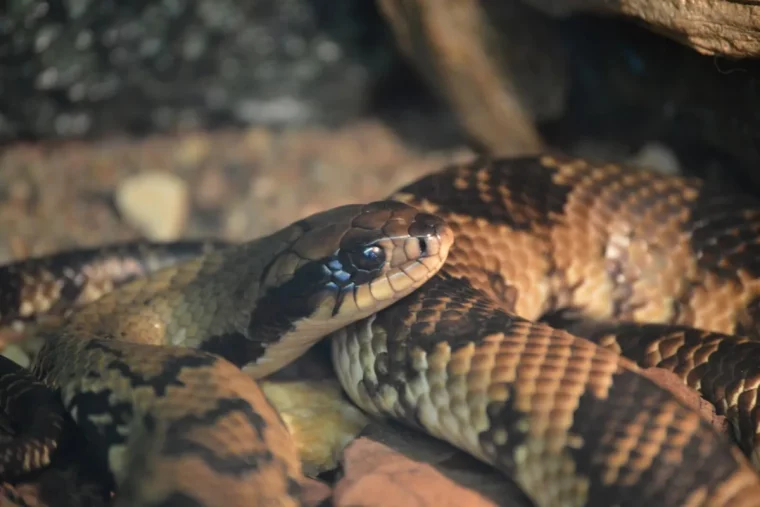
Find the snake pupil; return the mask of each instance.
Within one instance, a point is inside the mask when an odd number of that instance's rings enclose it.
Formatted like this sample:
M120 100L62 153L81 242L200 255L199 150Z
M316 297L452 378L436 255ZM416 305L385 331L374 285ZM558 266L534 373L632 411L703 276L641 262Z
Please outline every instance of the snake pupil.
M358 264L361 269L374 269L380 266L384 261L384 252L379 246L375 245L363 249L360 261Z

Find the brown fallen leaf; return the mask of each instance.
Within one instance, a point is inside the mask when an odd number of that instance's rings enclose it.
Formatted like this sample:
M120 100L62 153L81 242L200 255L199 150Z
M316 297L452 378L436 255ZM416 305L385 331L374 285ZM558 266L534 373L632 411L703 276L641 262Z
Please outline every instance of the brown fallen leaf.
M527 507L534 506L514 483L497 470L444 442L397 423L389 421L374 421L362 432L361 437L348 446L342 458L343 476L335 486L333 497L335 506L377 506L420 505L442 506L446 505Z
M333 501L335 506L367 507L404 506L413 507L434 506L438 507L466 505L470 507L484 506L496 506L496 504L473 491L462 487L446 477L429 464L414 461L378 442L362 437L350 445L346 450L344 455L346 476L339 481L334 490Z
M305 507L317 507L323 504L330 496L332 492L331 488L326 484L315 479L305 478L302 483L303 489L302 497L301 497Z
M391 449L412 461L428 464L445 477L464 489L473 491L497 505L507 505L511 507L532 507L533 505L514 483L494 468L457 449L449 444L395 422L387 421L374 421L367 426L360 435Z

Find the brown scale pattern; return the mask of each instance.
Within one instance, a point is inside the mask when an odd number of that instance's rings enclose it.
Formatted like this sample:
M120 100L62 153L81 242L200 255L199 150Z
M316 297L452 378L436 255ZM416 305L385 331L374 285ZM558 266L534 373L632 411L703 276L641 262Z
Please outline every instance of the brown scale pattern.
M591 331L582 334L594 342L625 355L644 367L661 367L673 372L715 406L718 414L724 415L731 421L734 434L742 449L750 456L755 467L760 469L760 379L760 341L745 337L705 331L689 327L654 324L618 323L595 326Z
M750 340L690 330L680 338L671 325L678 324L726 333L757 331L760 267L760 205L750 197L713 195L697 180L678 178L553 155L475 162L446 169L403 188L392 197L446 219L457 237L444 269L418 292L333 334L334 358L342 384L357 404L372 413L392 416L444 439L506 472L541 506L569 505L760 506L760 481L745 457L701 418L640 373L633 362L614 353L619 351L643 364L654 362L675 371L733 418L746 449L752 447L756 433L756 379L747 356L735 356ZM184 268L128 294L130 303L147 302L154 314L144 314L137 304L124 310L130 329L141 321L160 325L144 335L151 342L174 334L161 326L167 315L181 324L182 339L192 344L213 328L219 343L231 345L243 329L219 329L197 317L195 281L208 280L211 293L233 284L212 261L206 268L191 261ZM646 340L624 340L624 333L599 334L601 346L532 320L559 309L595 320L630 320L659 323L661 328ZM278 261L268 267L264 282L283 294L253 312L273 313L294 288L286 276L322 249L331 231L306 228L312 240L294 244L289 236L266 246L278 250ZM133 394L140 379L161 376L173 356L169 352L157 362L134 366L137 378L114 371L110 382ZM118 298L104 297L94 312L81 311L74 320L103 318L97 333L120 334ZM392 279L352 301L357 308L369 307L371 299L394 289ZM277 367L293 352L271 347L262 356L275 358L259 372ZM289 312L269 326L281 332L304 315ZM411 243L392 240L383 246L390 252L415 252ZM200 428L193 441L225 448ZM161 286L177 288L165 302L153 297ZM169 402L147 390L142 404ZM411 279L422 279L435 269L426 265ZM75 394L67 400L74 407L81 405ZM317 301L315 312L330 310ZM187 353L193 361L209 357ZM206 366L191 369L201 375ZM127 348L143 345L118 343Z
M423 284L444 262L453 239L451 231L440 219L395 201L335 208L297 222L269 236L178 262L125 284L74 312L60 328L50 329L32 365L32 373L46 385L60 391L63 405L87 438L97 466L112 473L117 492L115 506L136 507L179 505L210 506L300 505L301 467L286 428L253 380L300 356L319 338L341 326L391 304ZM223 346L210 354L203 351L210 342ZM376 250L375 257L365 257L368 247ZM237 359L246 371L224 359Z
M760 203L748 196L712 194L699 180L667 176L655 172L629 170L613 164L597 166L580 159L546 156L477 162L443 169L398 191L391 197L437 214L452 224L458 240L448 262L448 272L469 278L473 284L498 299L500 293L509 292L516 301L511 309L525 318L535 319L547 312L561 309L572 310L588 318L679 324L733 334L740 322L746 326L751 304L760 294L760 238Z
M225 243L218 241L183 241L171 243L135 242L108 245L95 248L70 250L46 256L20 260L6 265L0 271L0 286L4 288L0 294L0 325L18 327L42 317L65 316L85 304L95 300L125 283L174 264L224 247Z
M475 162L443 170L401 189L393 197L443 217L453 225L457 238L444 273L465 280L513 313L532 320L558 309L590 320L625 320L687 326L725 333L758 331L758 322L752 319L758 302L760 218L760 204L749 196L712 194L699 180L670 177L647 171L631 171L615 165L595 166L578 159L549 156ZM734 342L748 348L757 346L745 339L721 335L722 353L712 353L715 347L702 332L690 344L667 341L669 326L662 326L641 340L637 331L631 332L625 346L607 336L607 345L644 365L678 369L687 384L697 389L732 419L745 449L760 467L755 448L758 440L757 381L755 368L747 366L757 354L738 354ZM667 360L654 361L646 352L658 346L671 349ZM621 389L640 380L628 372L614 376ZM394 334L379 323L364 332L380 337ZM662 417L675 417L677 402L664 403ZM627 414L638 418L653 416L651 406L641 414ZM638 419L630 431L640 431L647 426ZM705 500L710 496L701 489L692 500ZM690 358L690 349L700 348L698 359ZM576 407L577 412L587 418L588 409ZM372 375L362 390L376 382ZM521 355L510 345L507 354ZM382 358L377 365L389 369ZM610 418L606 410L599 417ZM681 461L692 463L693 456Z
M760 295L760 202L749 196L712 193L700 180L667 176L653 172L629 170L613 164L596 166L580 159L545 156L472 163L448 168L418 181L399 191L394 197L441 216L454 225L457 239L445 271L468 281L500 302L493 279L513 297L504 308L532 320L555 311L593 321L622 321L687 326L714 332L755 334L760 324L754 317ZM747 375L739 360L707 355L699 369L689 374L697 379L711 370L721 371L720 378L742 383ZM758 414L735 404L736 409L725 412L740 429L746 452L757 452ZM644 361L648 348L659 343L658 333L651 331L637 341L630 338L621 352L643 365L671 368L671 362ZM726 403L719 391L707 392L697 380L688 384L699 388L702 395L718 403ZM487 270L481 268L483 256L493 256ZM757 394L746 392L743 399ZM486 224L487 230L473 224ZM615 351L619 346L608 344Z
M77 364L52 361L47 355L38 366L49 385L62 388L64 405L87 435L108 450L101 458L103 465L114 471L118 490L116 506L158 505L173 498L204 505L261 505L296 506L301 472L297 454L286 430L254 381L239 369L221 359L190 349L170 349L113 341L76 340L63 340L55 352L79 359ZM111 435L119 427L130 430L122 442ZM106 378L88 378L79 372L107 372ZM77 383L57 384L60 379L80 378ZM129 404L131 412L117 408ZM107 400L98 396L101 391L108 394Z
M513 479L538 506L679 505L712 506L760 505L760 482L747 460L702 418L644 376L631 361L563 331L529 321L503 311L485 292L476 290L465 281L442 272L411 296L370 318L344 328L333 335L333 354L340 381L354 402L370 413L397 418L448 442L497 467Z

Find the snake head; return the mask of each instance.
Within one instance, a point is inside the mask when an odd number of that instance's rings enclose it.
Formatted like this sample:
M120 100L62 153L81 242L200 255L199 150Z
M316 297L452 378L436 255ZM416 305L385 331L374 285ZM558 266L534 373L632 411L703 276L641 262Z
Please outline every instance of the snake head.
M454 238L451 228L440 218L397 201L380 201L367 204L341 206L310 216L281 231L278 238L289 245L272 260L262 274L260 296L251 317L248 336L269 346L273 343L312 343L318 339L350 323L366 317L392 304L421 286L443 266Z

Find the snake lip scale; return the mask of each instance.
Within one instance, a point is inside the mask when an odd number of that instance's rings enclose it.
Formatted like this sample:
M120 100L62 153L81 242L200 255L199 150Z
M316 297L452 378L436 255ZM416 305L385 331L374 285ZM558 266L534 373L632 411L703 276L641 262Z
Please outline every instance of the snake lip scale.
M718 194L701 181L554 154L493 160L484 158L444 168L396 191L386 201L335 208L299 221L271 235L239 245L203 244L120 246L22 261L0 268L0 323L30 322L50 311L65 316L65 323L45 332L40 349L34 352L29 384L51 388L91 445L94 459L113 472L117 506L299 505L301 471L292 442L277 415L254 382L294 360L319 339L330 337L336 374L350 399L369 414L396 419L448 442L502 471L538 506L760 506L760 480L748 457L757 455L760 303L760 203L751 196ZM642 373L641 366L667 367L733 422L734 443ZM545 314L562 310L604 325L582 337L537 321ZM12 444L19 452L32 443L44 451L25 467L45 466L45 427L37 425L36 433ZM32 396L22 389L6 393L7 412L23 412ZM5 459L6 473L20 464Z

